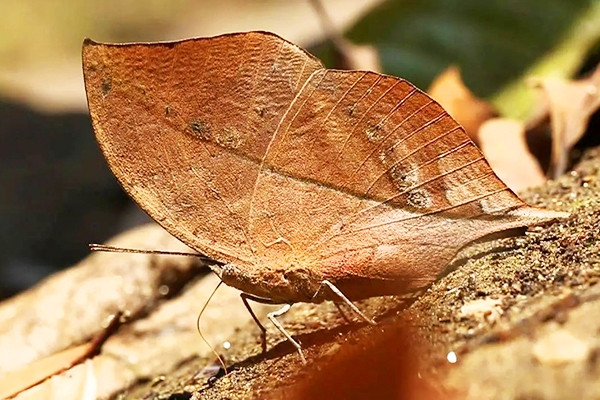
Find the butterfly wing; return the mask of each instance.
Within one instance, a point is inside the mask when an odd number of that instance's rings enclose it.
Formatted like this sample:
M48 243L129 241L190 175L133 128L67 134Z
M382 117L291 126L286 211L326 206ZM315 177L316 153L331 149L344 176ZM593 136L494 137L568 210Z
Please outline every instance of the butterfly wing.
M384 294L381 286L364 285L365 281L390 282L394 292L415 289L433 281L461 246L489 233L553 219L560 215L526 206L493 173L484 158L457 123L435 101L404 80L369 72L324 70L320 62L296 46L272 34L255 32L161 44L101 45L86 40L83 50L84 72L88 101L96 136L112 170L129 195L161 225L189 246L218 260L242 266L236 273L242 290L262 284L261 295L268 295L272 287L286 288L278 295L282 301L298 298L283 272L301 268L310 271L313 281L327 279L353 287L372 287L373 295Z
M194 249L221 261L253 264L253 255L249 243L247 227L250 200L262 158L282 116L310 74L323 67L319 61L298 47L272 34L255 32L161 44L106 45L85 41L83 52L83 68L90 112L97 139L111 169L128 194L151 216L172 234Z
M391 292L412 290L432 282L461 247L474 240L491 233L556 218L558 214L529 207L498 179L482 155L457 122L434 100L404 80L371 72L319 70L310 77L283 118L264 158L251 205L249 229L253 251L263 263L277 264L281 267L305 265L321 278L358 288L353 283L374 280L390 283ZM381 293L382 287L373 287L374 293L352 296L361 297Z

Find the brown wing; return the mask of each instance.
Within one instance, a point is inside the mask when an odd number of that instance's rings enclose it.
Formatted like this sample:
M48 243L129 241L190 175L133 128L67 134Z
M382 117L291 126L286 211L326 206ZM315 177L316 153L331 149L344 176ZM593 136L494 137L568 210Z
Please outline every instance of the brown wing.
M225 262L252 263L253 257L249 242L247 227L250 200L263 155L283 115L310 74L323 67L319 61L298 47L272 34L254 32L160 44L103 45L85 41L83 51L83 68L90 111L98 142L113 172L126 191L139 205L172 234L199 251Z
M260 261L281 266L304 265L328 279L370 278L404 280L408 290L432 281L462 246L489 233L556 218L557 214L531 208L521 201L494 174L485 159L460 126L439 104L405 80L369 72L321 70L311 76L283 118L264 158L250 211L250 234L253 250Z

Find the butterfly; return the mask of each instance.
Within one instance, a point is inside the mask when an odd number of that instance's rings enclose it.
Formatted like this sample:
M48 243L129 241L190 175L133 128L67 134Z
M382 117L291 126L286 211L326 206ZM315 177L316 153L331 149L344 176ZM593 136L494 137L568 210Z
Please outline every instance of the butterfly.
M303 49L269 32L246 32L166 43L105 45L86 40L83 47L83 67L89 108L96 137L110 168L126 192L167 231L198 252L218 261L211 266L223 282L242 291L246 299L285 304L284 311L294 302L351 301L376 296L413 292L426 287L438 278L459 249L474 240L499 231L546 222L565 215L531 207L520 200L495 174L462 127L433 99L404 79L372 72L331 70ZM301 352L300 346L279 324L278 327ZM269 315L274 324L280 312Z

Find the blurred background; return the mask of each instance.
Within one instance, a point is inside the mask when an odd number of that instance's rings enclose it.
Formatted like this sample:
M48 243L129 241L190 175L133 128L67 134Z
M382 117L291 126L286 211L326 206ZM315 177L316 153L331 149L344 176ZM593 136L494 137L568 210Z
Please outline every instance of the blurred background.
M532 90L525 81L530 76L577 77L594 68L600 59L600 1L596 0L372 0L252 0L148 0L143 2L104 0L79 0L49 2L45 0L0 0L0 300L25 289L52 272L70 266L88 254L88 242L104 242L113 235L149 219L130 202L109 171L94 140L88 115L82 78L80 56L82 39L86 37L105 42L163 41L249 30L272 31L316 54L331 68L368 68L405 78L425 90L435 77L451 65L459 65L465 85L476 95L492 103L501 115L524 119L530 114L534 105Z

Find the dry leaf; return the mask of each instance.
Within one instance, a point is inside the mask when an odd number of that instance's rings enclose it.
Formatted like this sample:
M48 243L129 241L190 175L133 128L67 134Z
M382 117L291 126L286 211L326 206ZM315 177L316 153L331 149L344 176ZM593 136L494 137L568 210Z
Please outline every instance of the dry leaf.
M326 353L319 354L319 362L315 368L307 368L303 374L299 374L287 383L263 392L262 399L269 400L287 399L292 400L318 399L347 400L381 399L392 400L425 399L447 400L464 398L453 394L434 379L428 379L421 376L422 369L420 363L424 349L414 329L408 322L397 319L386 319L375 327L369 327L361 332L352 332L352 342L360 341L361 345L346 346L335 343L328 348Z
M527 188L543 184L547 180L537 160L529 151L525 135L525 128L522 122L505 118L495 118L484 123L480 128L479 134L480 142L480 148L498 177L512 189L517 192Z
M448 112L452 116L463 126L471 139L478 143L480 139L478 137L479 128L485 121L498 115L491 104L475 96L464 84L462 80L459 68L455 66L449 67L434 80L428 90L428 94L440 103Z
M71 367L84 359L90 351L90 343L86 343L63 351L34 362L20 369L14 371L10 371L0 375L0 398L12 397L50 377L63 371Z
M151 379L171 372L185 360L210 354L210 350L199 335L195 325L198 314L209 295L218 283L218 278L211 274L193 284L183 293L175 298L163 303L147 317L130 323L122 327L120 331L109 339L103 347L101 354L91 359L91 367L80 364L21 393L16 399L20 400L46 398L53 398L54 394L79 392L77 385L84 387L90 380L89 368L94 371L93 378L97 386L97 398L108 398L130 387L133 383ZM221 287L206 309L200 321L203 335L226 358L229 352L222 345L224 341L236 335L236 331L249 324L252 318L241 305L239 292L233 288ZM268 305L253 305L254 312L261 318L265 316ZM256 351L261 351L257 342ZM81 398L74 395L66 398ZM228 316L224 322L223 315Z
M169 43L108 45L85 41L83 52L84 74L91 116L98 142L113 172L129 194L168 231L199 252L221 262L212 267L225 283L259 298L281 303L310 302L340 299L331 291L321 289L324 280L336 286L350 299L414 291L430 285L462 246L490 233L552 220L566 214L531 208L520 200L495 176L487 162L456 121L449 116L439 104L405 80L370 72L326 70L317 58L274 34L251 32Z
M158 305L148 297L151 293L140 296L145 310L151 313L141 319L128 322L102 346L102 352L91 359L91 365L79 364L19 394L16 399L63 398L81 398L81 393L93 383L97 384L97 398L107 398L130 387L136 381L151 379L171 371L184 360L200 355L210 354L210 350L199 335L196 326L196 320L203 305L218 282L218 278L212 274L186 286L186 290L175 297ZM176 269L194 262L188 257L152 256L108 253L92 255L81 262L80 266L58 273L61 282L68 282L67 275L80 275L84 265L90 268L89 281L101 280L108 283L120 280L125 283L135 296L141 294L135 291L139 286L144 293L149 288L135 279L139 272L149 268L165 277L175 277ZM221 346L223 342L234 335L236 331L250 323L251 317L241 305L239 290L221 286L203 314L200 322L203 336L227 358L229 352ZM144 237L148 246L175 251L185 249L183 245L159 227L153 225L133 230L117 237L112 243L140 247ZM96 315L103 313L107 298L127 308L138 304L132 304L128 293L123 293L115 286L115 290L95 290L93 300L86 304L85 313ZM62 334L61 325L68 326L71 331L84 335L88 328L86 320L65 306L65 317L57 320L55 311L52 316L58 325L49 327L46 336L53 338L55 333ZM52 282L44 282L33 291L44 293L45 297L37 297L39 302L50 302L55 296L52 290L71 291L66 285L57 285ZM28 350L27 344L14 342L9 354L25 354ZM252 307L259 318L264 317L268 309L266 305L257 304ZM72 361L77 350L69 349L67 359ZM118 266L128 265L128 272L119 271ZM4 340L2 350L8 350L8 342ZM35 344L49 347L42 339ZM94 285L83 285L82 290L88 290ZM140 312L134 308L128 308L134 315ZM109 272L116 273L113 280ZM227 315L226 324L223 319L223 315ZM255 351L261 351L258 343ZM77 297L82 295L71 292ZM2 373L7 374L8 367Z
M573 81L569 81L557 78L548 78L537 81L537 86L541 88L547 103L547 112L550 116L552 136L551 176L556 178L566 171L568 160L568 153L585 132L589 119L600 107L600 66L598 66L592 75L584 79ZM541 120L544 113L538 111L535 117L536 121Z

